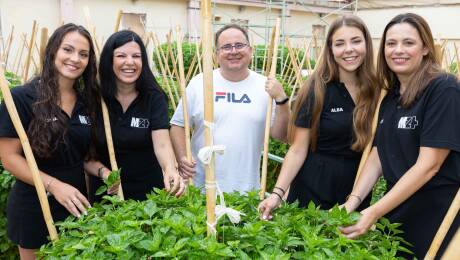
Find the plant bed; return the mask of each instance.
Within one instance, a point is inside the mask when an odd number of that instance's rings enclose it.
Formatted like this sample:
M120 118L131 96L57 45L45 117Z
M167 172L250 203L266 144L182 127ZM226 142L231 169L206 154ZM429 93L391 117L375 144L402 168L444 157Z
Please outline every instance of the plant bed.
M88 215L81 218L69 217L66 221L57 224L60 230L60 239L43 246L40 250L39 257L46 259L148 259L155 258L200 259L204 258L215 259L231 258L246 259L396 259L395 255L398 250L405 250L403 241L399 236L398 224L391 224L384 218L376 225L376 229L357 240L349 240L341 235L338 227L354 223L359 217L359 213L348 214L336 207L330 211L319 210L311 203L307 209L299 209L296 204L285 204L274 212L273 221L260 221L257 206L259 201L257 192L251 192L246 195L231 193L225 195L226 204L243 213L240 224L232 224L225 215L217 223L217 238L206 237L206 229L205 196L196 188L191 187L185 196L178 198L168 195L165 191L157 190L148 196L148 200L140 202L130 200L121 203L116 197L105 197L108 201L96 205L88 211Z

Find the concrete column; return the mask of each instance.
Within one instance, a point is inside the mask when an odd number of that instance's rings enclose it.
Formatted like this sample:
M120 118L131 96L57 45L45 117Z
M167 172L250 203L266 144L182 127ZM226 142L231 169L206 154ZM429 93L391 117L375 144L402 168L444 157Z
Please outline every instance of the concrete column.
M187 32L189 41L195 41L199 39L200 39L201 29L200 8L200 0L189 0L187 6Z
M72 0L60 0L60 5L61 15L60 20L61 24L63 21L64 23L75 22L74 15L74 1Z

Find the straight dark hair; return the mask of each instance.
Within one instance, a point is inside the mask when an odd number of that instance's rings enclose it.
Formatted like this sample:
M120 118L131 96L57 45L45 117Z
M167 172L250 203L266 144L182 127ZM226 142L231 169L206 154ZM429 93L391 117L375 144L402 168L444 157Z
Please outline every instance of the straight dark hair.
M393 26L397 24L406 23L416 29L422 41L423 45L427 48L428 52L423 58L417 69L415 71L411 76L405 91L401 96L400 101L402 106L406 108L412 105L415 100L423 91L432 79L443 73L440 63L440 60L436 51L433 37L429 25L421 16L411 13L406 13L395 16L387 25L384 30L379 49L377 65L377 75L379 82L383 82L383 87L388 90L392 89L399 81L396 74L389 67L385 58L385 47L387 31Z
M67 130L66 124L67 118L61 111L59 106L60 100L60 96L58 80L58 72L55 65L56 55L64 38L68 33L77 32L88 40L89 48L89 58L88 63L83 73L75 82L73 87L77 93L81 97L87 108L92 124L96 122L96 109L99 105L97 78L97 71L96 58L92 39L89 32L82 26L76 25L72 23L68 23L56 29L49 39L48 43L45 49L44 61L43 68L39 76L31 80L37 84L37 96L36 100L32 105L34 116L28 128L28 133L33 151L38 155L45 158L50 156L52 152L56 150L59 144L64 141L64 137ZM56 117L58 120L51 120Z
M101 93L104 99L107 100L115 97L117 93L116 77L113 70L113 58L114 50L130 42L134 42L139 45L141 52L142 67L140 75L136 82L135 87L139 94L143 95L144 94L158 91L164 95L163 91L160 88L152 72L149 67L147 52L142 40L135 32L127 30L123 30L113 34L107 39L100 56L99 72L101 89Z
M237 24L229 24L224 26L217 31L215 35L215 47L217 51L218 45L218 40L220 36L222 33L223 32L229 29L236 29L242 32L246 39L248 44L249 44L249 38L247 30Z

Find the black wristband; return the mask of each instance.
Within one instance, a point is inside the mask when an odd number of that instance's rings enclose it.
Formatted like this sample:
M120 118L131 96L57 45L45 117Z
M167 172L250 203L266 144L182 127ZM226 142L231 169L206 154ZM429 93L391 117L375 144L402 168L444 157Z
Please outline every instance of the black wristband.
M272 195L273 194L277 195L280 199L282 202L283 200L283 199L281 195L274 191L272 191Z
M275 100L276 105L282 105L288 102L289 101L289 97L286 97L286 98L280 101L277 101Z
M278 189L283 192L283 195L287 192L283 189L279 187L275 186L274 189Z

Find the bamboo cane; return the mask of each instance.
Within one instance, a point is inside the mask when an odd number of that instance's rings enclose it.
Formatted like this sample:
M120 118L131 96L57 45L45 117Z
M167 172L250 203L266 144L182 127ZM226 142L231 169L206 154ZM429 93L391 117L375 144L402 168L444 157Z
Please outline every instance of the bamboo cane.
M177 39L177 46L178 56L177 54L179 68L179 72L180 92L182 100L183 111L184 119L185 141L186 151L186 155L188 162L192 162L192 155L190 137L190 129L188 113L188 109L186 91L186 85L184 71L183 57L182 46L182 37L179 25L176 27ZM193 180L194 179L190 178L189 184L193 186Z
M273 100L271 96L268 96L268 101L267 105L265 125L264 142L264 147L262 165L261 188L259 196L262 200L265 196L267 176L268 156L269 143L270 131L272 108L272 104ZM278 52L279 31L280 25L280 18L277 18L276 23L274 30L273 53L269 77L275 77L276 75L277 58Z
M202 59L200 50L202 46L202 44L200 41L199 45L197 40L196 54L197 56L197 61L199 72L200 73L202 73Z
M14 26L12 26L11 31L7 40L7 45L2 57L2 61L4 61L5 65L5 69L7 68L8 60L11 47L13 38L14 36Z
M459 211L460 207L460 189L459 189L450 206L436 234L424 259L429 260L435 259L437 253L446 235L450 228L450 227Z
M285 39L285 43L288 50L288 54L290 57L292 61L292 64L294 68L296 78L291 94L291 100L292 98L297 86L296 87L296 82L299 81L299 82L301 81L301 77L299 65L298 65L292 49L290 45L290 42L287 36Z
M455 58L456 56L457 77L458 78L460 79L460 60L458 52L458 49L456 44L454 41L453 45L454 43Z
M13 64L13 69L16 75L18 75L19 70L22 60L23 54L25 47L24 41L23 43L20 51L18 51L14 61ZM23 35L25 35L24 33Z
M170 69L169 68L169 62L168 57L163 51L160 44L159 40L157 36L153 31L152 34L152 39L154 40L156 47L157 45L156 51L159 51L160 56L158 58L159 63L163 65L166 73L165 74L166 78L165 78L167 83L168 91L173 91L168 78L168 75L170 79L174 81L172 73ZM176 103L176 102L173 95L172 94L173 99L172 100L174 104L174 108Z
M213 74L212 39L212 27L211 0L201 0L202 20L202 26L203 62L203 77L204 99L204 120L212 125L214 114L213 91ZM205 166L206 181L206 195L207 217L207 232L208 236L215 236L216 232L215 228L216 222L215 214L216 194L215 169L215 156L212 154L210 163ZM205 128L205 145L210 147L213 143L212 129L209 126Z
M354 186L356 186L356 184L362 172L362 170L367 159L370 153L377 126L379 113L380 105L384 97L386 96L387 92L386 90L382 89L380 92L380 94L377 106L374 113L372 121L372 129L371 138L365 148L363 152L355 179Z
M196 65L197 61L197 57L198 56L194 55L189 67L188 71L187 72L186 79L186 83L188 83L191 75L193 72L195 66L198 66Z
M173 54L172 47L172 42L171 38L172 36L172 32L170 32L167 36L168 49L168 53L172 62L173 70L173 74L178 81L179 79L179 78L177 70L177 61L174 56ZM174 83L173 85L173 90L175 97L178 102L179 99L179 95L176 87ZM170 78L174 81L172 82L175 82L173 78Z
M444 254L441 258L441 260L455 260L460 259L460 229L458 229L456 233L446 250Z
M5 78L4 73L2 66L0 66L0 87L3 94L4 102L15 129L19 137L26 160L32 175L34 184L39 200L44 219L51 239L54 241L58 239L57 231L54 225L48 201L43 183L28 139L25 131L22 124L13 100L11 93L9 89L8 84Z
M166 72L164 66L162 62L161 53L160 54L161 47L159 43L155 33L153 32L152 31L151 35L154 46L156 53L157 58L162 75L163 83L168 93L168 96L170 100L174 110L176 110L176 104L171 88L169 84L169 81L166 75Z
M114 147L110 123L110 119L108 109L106 104L103 98L101 96L101 105L103 117L104 130L106 137L108 152L110 160L111 168L112 171L116 171L119 169L118 168L116 160ZM115 32L117 32L120 24L122 12L120 9L118 12L115 28ZM124 200L124 195L123 193L121 181L120 182L117 195L118 195L119 199Z
M118 32L119 30L119 29L121 22L123 12L120 8L117 13L115 25L114 32Z
M48 29L45 27L44 26L41 30L40 47L39 53L40 59L40 70L41 72L43 67L45 55L45 51L48 39Z
M274 49L275 31L274 27L272 30L272 31L268 48L268 53L266 62L266 66L264 71L264 75L267 76L269 76L272 64L272 61ZM277 49L276 52L278 51Z
M22 82L24 83L28 79L29 67L33 51L33 45L35 41L35 37L36 33L37 22L35 20L33 21L32 34L29 46L30 46L27 57L26 61L25 66L22 77Z
M27 41L27 40L23 35L22 39L27 50L30 51L30 47L28 42ZM38 68L38 66L32 53L31 59L32 63L33 64L35 69L37 70ZM25 70L25 66L23 70L23 71ZM39 49L37 48L36 48L37 50ZM33 50L31 51L33 52Z
M267 46L265 46L263 55L262 70L263 71L265 72L266 71L265 67L266 69L267 54L267 48L268 50Z

